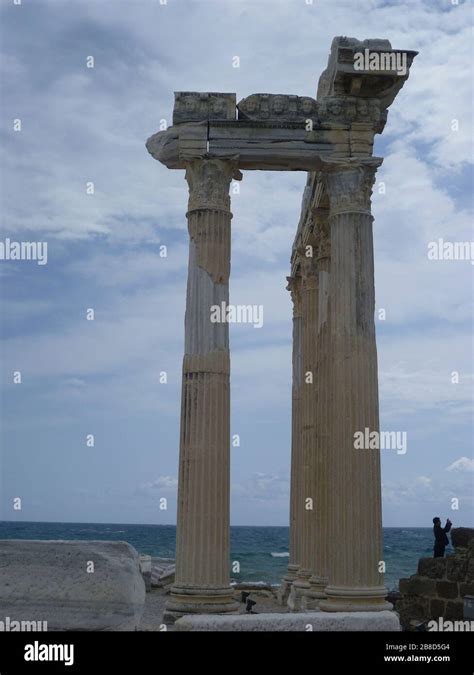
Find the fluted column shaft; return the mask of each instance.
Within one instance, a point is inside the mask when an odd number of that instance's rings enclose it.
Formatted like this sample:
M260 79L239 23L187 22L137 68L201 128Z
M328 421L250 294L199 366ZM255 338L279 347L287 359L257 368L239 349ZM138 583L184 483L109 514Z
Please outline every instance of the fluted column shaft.
M318 208L313 213L317 243L315 249L318 268L318 318L316 338L316 369L317 375L316 418L316 428L314 461L315 483L315 529L312 550L312 575L310 583L314 593L318 598L324 598L328 580L329 566L329 476L328 467L330 447L330 420L331 406L329 396L331 376L330 362L329 303L330 275L330 238L328 218L328 209Z
M300 557L297 578L293 585L288 605L295 610L308 608L312 597L312 590L309 581L313 571L314 557L313 553L316 521L316 477L315 452L317 423L316 414L317 381L316 362L316 341L318 321L318 277L315 255L305 255L312 250L308 248L300 252L302 282L301 293L302 331L302 371L303 369L301 396L301 479L298 494L297 509L301 519L299 553Z
M326 590L327 598L319 607L328 611L354 611L386 609L392 607L385 601L386 591L378 566L382 556L381 488L379 450L354 448L354 433L368 428L372 431L379 431L377 361L374 316L374 272L372 226L373 219L370 210L370 197L376 169L381 162L375 158L366 164L333 164L328 167L326 182L330 203L331 259L330 330L331 354L331 450L329 468L331 578Z
M289 280L289 287L292 293L293 307L293 336L292 359L292 432L290 502L290 524L289 573L293 574L295 578L301 556L301 512L302 502L300 498L302 479L302 461L301 452L302 448L301 437L301 402L302 380L302 332L301 293L301 276Z
M229 185L236 168L230 161L214 160L197 160L188 164L186 173L190 194L187 216L190 239L185 324L185 353L183 361L176 558L176 577L167 606L168 616L173 617L192 612L227 612L236 610L229 581L230 553L230 527L229 504L230 482L230 369L228 324L223 316L218 317L212 307L228 306L231 242Z
M301 501L300 497L302 481L301 404L302 374L302 324L301 301L301 276L287 277L288 283L287 289L291 292L293 307L292 365L292 419L291 452L290 503L289 544L289 558L288 571L284 578L280 591L280 599L283 605L287 601L291 585L296 578L300 560L301 536Z

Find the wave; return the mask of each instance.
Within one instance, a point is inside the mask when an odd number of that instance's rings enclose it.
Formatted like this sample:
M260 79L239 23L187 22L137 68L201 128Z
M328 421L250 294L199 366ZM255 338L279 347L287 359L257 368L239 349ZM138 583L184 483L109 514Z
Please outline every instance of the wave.
M271 552L271 556L274 557L289 557L289 552Z
M100 530L96 529L86 528L87 529L81 529L76 531L79 533L100 534L109 534L124 533L127 531L123 530L118 530L116 531L109 528L104 530Z
M271 583L267 581L262 580L252 581L254 580L244 581L233 578L231 578L230 582L231 586L242 585L240 584L251 586L256 589L260 586L266 588L270 586L275 589L278 589L282 583Z

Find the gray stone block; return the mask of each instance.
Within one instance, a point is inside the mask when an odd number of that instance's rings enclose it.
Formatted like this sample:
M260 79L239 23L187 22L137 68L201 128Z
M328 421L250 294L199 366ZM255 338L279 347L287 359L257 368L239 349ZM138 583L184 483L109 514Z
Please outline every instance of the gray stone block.
M467 571L465 581L469 583L474 581L474 557L473 557L468 560L467 569Z
M441 579L445 577L446 573L446 565L447 561L446 558L420 558L418 564L418 575L428 577L432 579Z
M50 541L0 540L0 606L3 616L19 621L26 620L47 621L49 631L77 630L84 631L115 631L136 630L143 612L145 597L145 585L140 569L139 556L135 549L126 542L94 541Z
M151 558L151 585L152 587L169 589L175 581L175 562L173 559L154 557Z
M460 597L470 596L474 596L474 582L469 582L471 583L460 583L459 586L459 591Z
M441 598L450 599L454 599L458 597L459 592L459 588L457 582L443 581L437 581L436 586L437 593Z
M407 579L401 579L399 583L400 592L404 595L417 595L436 596L436 581L427 577L423 577L415 575Z
M460 547L467 548L472 540L474 540L474 528L458 527L460 528L453 528L451 531L451 539L453 547L457 548Z
M456 555L452 555L447 557L447 579L450 581L457 582L464 581L466 577L467 571L467 565L468 561L467 558Z
M284 632L307 631L322 632L345 631L400 631L400 624L397 614L391 611L371 612L318 612L276 614L275 613L252 615L188 615L181 617L174 625L176 631L221 632L246 632L279 631Z
M399 613L401 622L404 628L407 629L412 621L419 623L429 618L430 614L430 600L427 598L416 596L406 596L401 598L397 604L397 612Z
M145 584L146 592L151 592L151 556L142 554L140 557L140 568Z

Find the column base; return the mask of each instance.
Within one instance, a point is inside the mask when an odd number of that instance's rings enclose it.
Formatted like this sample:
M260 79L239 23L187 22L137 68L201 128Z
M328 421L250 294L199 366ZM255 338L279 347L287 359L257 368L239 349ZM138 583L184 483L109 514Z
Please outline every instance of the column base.
M277 594L277 599L279 604L283 606L287 604L293 582L297 579L297 572L300 566L291 564L288 567L288 572L283 578Z
M172 624L179 618L185 615L192 614L214 614L237 613L239 609L239 603L234 599L232 586L218 587L190 587L183 585L176 585L171 588L169 599L166 604L163 619L165 624Z
M310 582L311 574L303 572L299 574L297 580L293 582L288 600L288 607L293 612L303 612L318 609L321 599L327 597L314 589Z
M320 600L323 600L327 598L326 592L326 588L328 584L328 579L323 577L313 575L309 580L310 585L311 587L311 591L314 597Z
M339 587L328 585L325 590L326 599L321 601L320 605L320 609L327 612L372 612L392 610L394 606L385 600L388 592L384 586L374 587Z

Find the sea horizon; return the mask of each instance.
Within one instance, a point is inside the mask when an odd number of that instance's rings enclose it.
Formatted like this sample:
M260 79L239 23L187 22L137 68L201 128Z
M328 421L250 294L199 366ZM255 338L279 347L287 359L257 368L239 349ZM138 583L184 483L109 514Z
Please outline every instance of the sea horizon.
M89 525L106 525L147 526L172 527L176 527L176 523L159 523L110 521L87 521L65 520L60 521L38 520L14 520L0 519L0 523L33 523L56 524L75 524L80 525L84 524ZM230 523L230 527L253 527L276 528L288 528L290 525L273 525L257 524L259 525L235 524ZM431 525L424 526L400 525L392 526L381 526L385 529L432 529Z
M0 520L0 539L85 540L126 541L140 553L163 558L175 558L176 524L139 523L51 521L11 520ZM240 567L240 572L231 572L231 578L236 581L249 581L279 584L286 573L289 557L289 525L230 525L231 565L234 570L236 560ZM417 572L418 560L422 557L431 557L433 553L432 527L405 527L388 526L383 528L383 559L386 565L384 580L387 590L397 590L400 578L408 577Z

